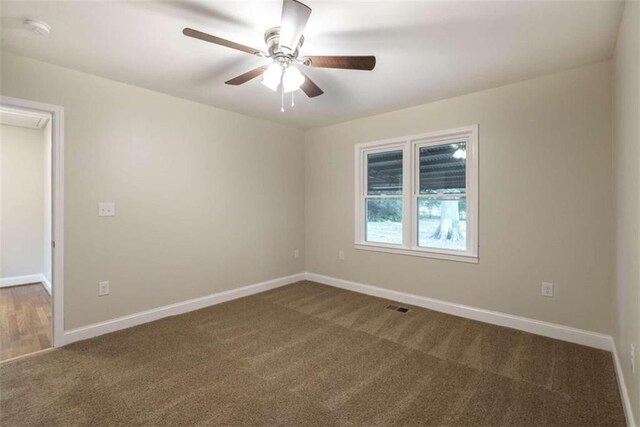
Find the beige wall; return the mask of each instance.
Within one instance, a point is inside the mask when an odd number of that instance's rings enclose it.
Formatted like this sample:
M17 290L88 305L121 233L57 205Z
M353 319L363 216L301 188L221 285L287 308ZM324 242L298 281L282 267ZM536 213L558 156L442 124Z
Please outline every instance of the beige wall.
M611 65L603 63L541 78L303 133L294 129L5 53L2 62L2 94L65 106L66 329L306 270L349 280L606 333L613 331L613 219L611 129ZM480 261L478 265L353 250L354 143L474 124L480 124ZM113 218L97 218L96 206L99 201L115 201L117 215ZM540 296L541 281L553 281L556 286L554 299ZM97 282L111 280L111 296L97 297ZM302 257L294 261L292 251L300 248ZM338 250L346 250L346 260L338 260Z
M294 129L10 54L2 53L1 91L4 95L60 105L65 108L65 325L68 329L303 271L303 258L293 259L294 248L304 251L304 188L302 132ZM116 202L116 217L97 218L98 201ZM98 281L110 280L111 295L98 298Z
M43 131L39 130L5 125L0 125L0 279L28 275L41 274L43 270L44 211L44 172L43 167L44 151Z
M313 130L306 134L306 261L307 271L395 290L611 334L613 324L612 259L613 220L611 130L611 68L609 62L429 104ZM354 143L459 127L478 123L479 127L479 253L480 261L478 265L359 250L354 250ZM542 280L555 283L555 297L546 299L539 294ZM338 260L338 250L345 250L346 260Z
M616 324L614 336L627 388L635 415L636 422L640 422L640 172L640 3L627 1L621 24L614 60L614 181L616 192L616 261L615 265L616 293ZM630 352L630 344L635 344L635 356L636 370L635 375L631 373Z

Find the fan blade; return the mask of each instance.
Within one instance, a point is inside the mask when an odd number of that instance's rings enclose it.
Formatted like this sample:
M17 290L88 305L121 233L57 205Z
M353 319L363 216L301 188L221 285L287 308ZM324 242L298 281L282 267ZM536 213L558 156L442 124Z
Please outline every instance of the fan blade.
M265 70L269 67L265 65L254 69L249 71L234 78L230 80L225 82L225 84L232 85L240 85L261 75L262 75Z
M300 38L309 18L311 12L311 8L295 0L283 0L283 5L281 21L279 41L280 47L285 47L289 48L291 52L295 51L298 45Z
M305 78L304 82L300 87L305 94L309 97L312 98L323 94L324 92L305 74L301 72Z
M257 49L253 48L221 38L205 33L189 28L184 28L183 33L184 35L205 41L227 47L245 52L251 54L256 55L262 52Z
M346 69L365 70L373 70L376 64L376 60L375 56L306 56L303 60L306 65L306 60L309 60L308 65L312 67Z

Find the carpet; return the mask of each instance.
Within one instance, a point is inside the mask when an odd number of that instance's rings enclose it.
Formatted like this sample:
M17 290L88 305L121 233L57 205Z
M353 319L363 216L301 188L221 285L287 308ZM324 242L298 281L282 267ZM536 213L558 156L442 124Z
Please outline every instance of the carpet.
M582 425L625 426L611 353L411 306L407 314L385 309L390 301L310 282L301 282L178 316L171 317L0 365L0 424L4 426L47 425L475 425L496 426Z

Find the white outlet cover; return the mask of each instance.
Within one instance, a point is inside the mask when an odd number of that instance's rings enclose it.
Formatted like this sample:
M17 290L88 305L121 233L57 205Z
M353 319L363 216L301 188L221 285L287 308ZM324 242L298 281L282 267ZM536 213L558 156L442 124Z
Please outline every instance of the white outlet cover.
M541 294L546 297L553 297L554 291L553 287L553 283L546 282L542 282L541 290Z
M343 250L340 250L339 253L339 258L340 260L344 260L345 258L345 254Z
M101 202L99 203L98 204L98 216L100 217L115 216L115 203L111 202Z
M103 282L99 282L99 296L104 296L109 295L110 290L109 289L109 281L101 281Z
M300 250L296 249L294 251L294 258L297 258L295 259L299 258L299 251Z

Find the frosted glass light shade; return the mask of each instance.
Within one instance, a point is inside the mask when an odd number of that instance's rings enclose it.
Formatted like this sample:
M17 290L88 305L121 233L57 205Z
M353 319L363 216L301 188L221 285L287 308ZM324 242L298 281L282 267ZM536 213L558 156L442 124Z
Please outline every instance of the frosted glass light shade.
M283 71L282 67L277 63L273 62L267 69L263 74L263 78L261 83L270 89L276 91L280 84L281 78Z
M294 66L290 66L284 71L283 82L284 88L284 92L287 93L297 90L304 83L305 79L304 75Z

